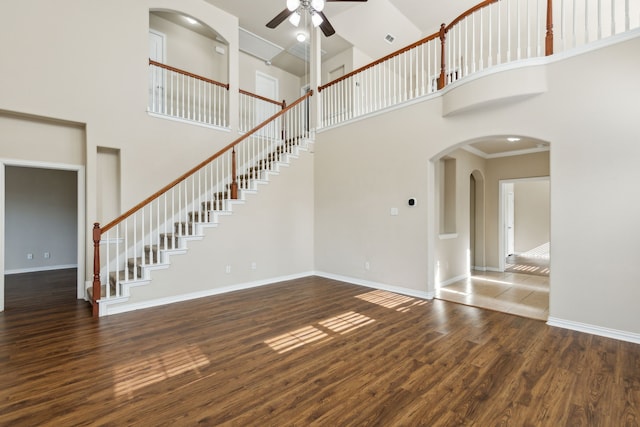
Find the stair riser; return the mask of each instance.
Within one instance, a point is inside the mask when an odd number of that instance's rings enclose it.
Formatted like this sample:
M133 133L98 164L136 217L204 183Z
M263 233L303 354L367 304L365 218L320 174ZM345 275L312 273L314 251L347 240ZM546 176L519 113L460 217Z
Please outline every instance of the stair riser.
M175 232L178 236L183 235L194 235L195 225L196 224L190 223L176 223L175 226Z

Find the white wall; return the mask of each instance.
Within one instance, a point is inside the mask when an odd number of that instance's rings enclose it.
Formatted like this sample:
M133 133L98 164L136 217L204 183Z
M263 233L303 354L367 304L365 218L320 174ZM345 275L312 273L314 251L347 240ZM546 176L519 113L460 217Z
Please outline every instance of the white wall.
M425 202L410 210L403 204L409 195L428 201L437 187L429 177L429 162L455 147L477 139L500 135L523 135L550 142L549 173L541 174L537 169L516 171L518 175L551 175L551 236L552 246L550 318L574 325L585 324L596 328L640 334L640 321L637 308L640 292L634 270L640 251L635 233L640 212L640 202L628 196L635 193L640 171L636 164L640 154L640 129L637 125L637 100L640 96L640 80L636 77L640 64L640 36L610 46L557 61L488 73L451 86L441 94L421 103L319 133L316 149L316 268L349 278L400 287L413 292L428 292L433 279L427 266L435 256L433 217L437 209ZM516 87L523 75L534 78L534 83L511 95L500 88ZM616 70L616 78L597 85L610 70ZM490 208L492 197L487 194L487 218L491 218ZM389 208L400 207L398 216L389 216ZM366 258L372 263L370 271L363 269ZM492 187L487 176L487 193ZM434 253L427 252L426 247L434 247ZM465 102L457 96L465 92ZM487 223L487 240L491 234Z
M5 166L5 270L6 274L61 268L77 267L77 172L71 171ZM27 254L32 254L32 259L28 259ZM45 258L45 252L49 254L49 258Z
M546 244L550 242L550 226L549 217L550 187L548 179L540 181L518 181L514 183L515 213L514 211L515 221L514 225L515 231L515 252L519 254L527 252Z
M228 83L228 49L225 44L197 33L167 20L151 12L149 16L149 27L165 35L165 49L166 53L165 64L223 83ZM220 54L216 52L216 47L223 47L225 54Z
M440 283L467 275L471 267L470 251L470 176L475 170L485 174L485 159L461 149L458 149L446 155L456 161L455 178L455 222L456 226L451 235L439 235L436 244L436 280ZM437 221L441 226L443 220L440 216ZM477 223L475 227L484 227L483 223ZM437 191L442 190L439 184Z
M268 75L278 80L279 95L277 101L285 100L289 104L301 97L302 82L300 78L279 68L272 65L266 65L265 62L250 55L240 52L239 56L240 62L239 75L240 88L249 92L256 93L256 72L260 72Z
M0 158L76 163L86 166L86 230L97 220L97 147L109 147L120 151L122 188L120 208L125 211L228 143L236 136L234 132L219 131L151 117L146 114L148 90L148 47L149 13L151 9L175 10L194 17L219 32L229 43L229 82L232 88L229 110L237 109L238 67L238 24L236 18L200 0L151 0L136 2L117 0L99 3L80 0L64 0L54 3L44 0L3 3L0 15L0 64L3 76L0 80L0 111L29 115L33 117L60 120L77 124L85 131L81 147L55 146L46 137L30 140L27 145L15 145L23 138L20 127L2 120L7 132L0 141ZM91 260L92 248L89 232L85 247L87 272L92 272ZM231 116L231 130L237 129L237 119Z

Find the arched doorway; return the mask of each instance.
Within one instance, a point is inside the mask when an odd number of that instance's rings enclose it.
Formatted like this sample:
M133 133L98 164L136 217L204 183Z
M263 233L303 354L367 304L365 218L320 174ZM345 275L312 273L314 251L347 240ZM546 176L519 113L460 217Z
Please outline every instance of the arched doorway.
M533 318L546 319L548 312L549 277L531 278L514 273L504 271L500 226L502 217L499 199L500 180L549 176L549 144L532 138L504 136L479 139L454 146L432 159L434 203L432 233L430 249L434 257L429 265L432 270L432 281L436 298L507 312ZM451 216L455 218L455 227L443 228L443 218L451 224ZM511 138L526 142L518 147L512 143ZM448 212L449 206L455 206L455 213Z

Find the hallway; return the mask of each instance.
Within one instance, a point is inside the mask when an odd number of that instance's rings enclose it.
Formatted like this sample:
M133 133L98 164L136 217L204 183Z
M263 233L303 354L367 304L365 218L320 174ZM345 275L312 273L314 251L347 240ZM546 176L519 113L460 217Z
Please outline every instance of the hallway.
M515 264L508 263L505 273L473 270L469 278L451 284L436 290L436 298L452 302L504 312L524 317L546 321L549 314L549 274L548 259L545 266L543 260L537 260L530 263L520 260ZM530 270L532 273L517 273L509 270L515 267L522 271ZM527 264L538 264L533 267L529 268Z

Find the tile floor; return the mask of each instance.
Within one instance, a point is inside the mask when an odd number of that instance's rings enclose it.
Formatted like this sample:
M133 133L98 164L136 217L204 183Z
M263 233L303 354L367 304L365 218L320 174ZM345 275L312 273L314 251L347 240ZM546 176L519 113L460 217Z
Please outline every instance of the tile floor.
M436 298L513 314L546 321L549 313L549 277L545 276L508 272L490 272L472 271L471 277L440 288L436 290Z

